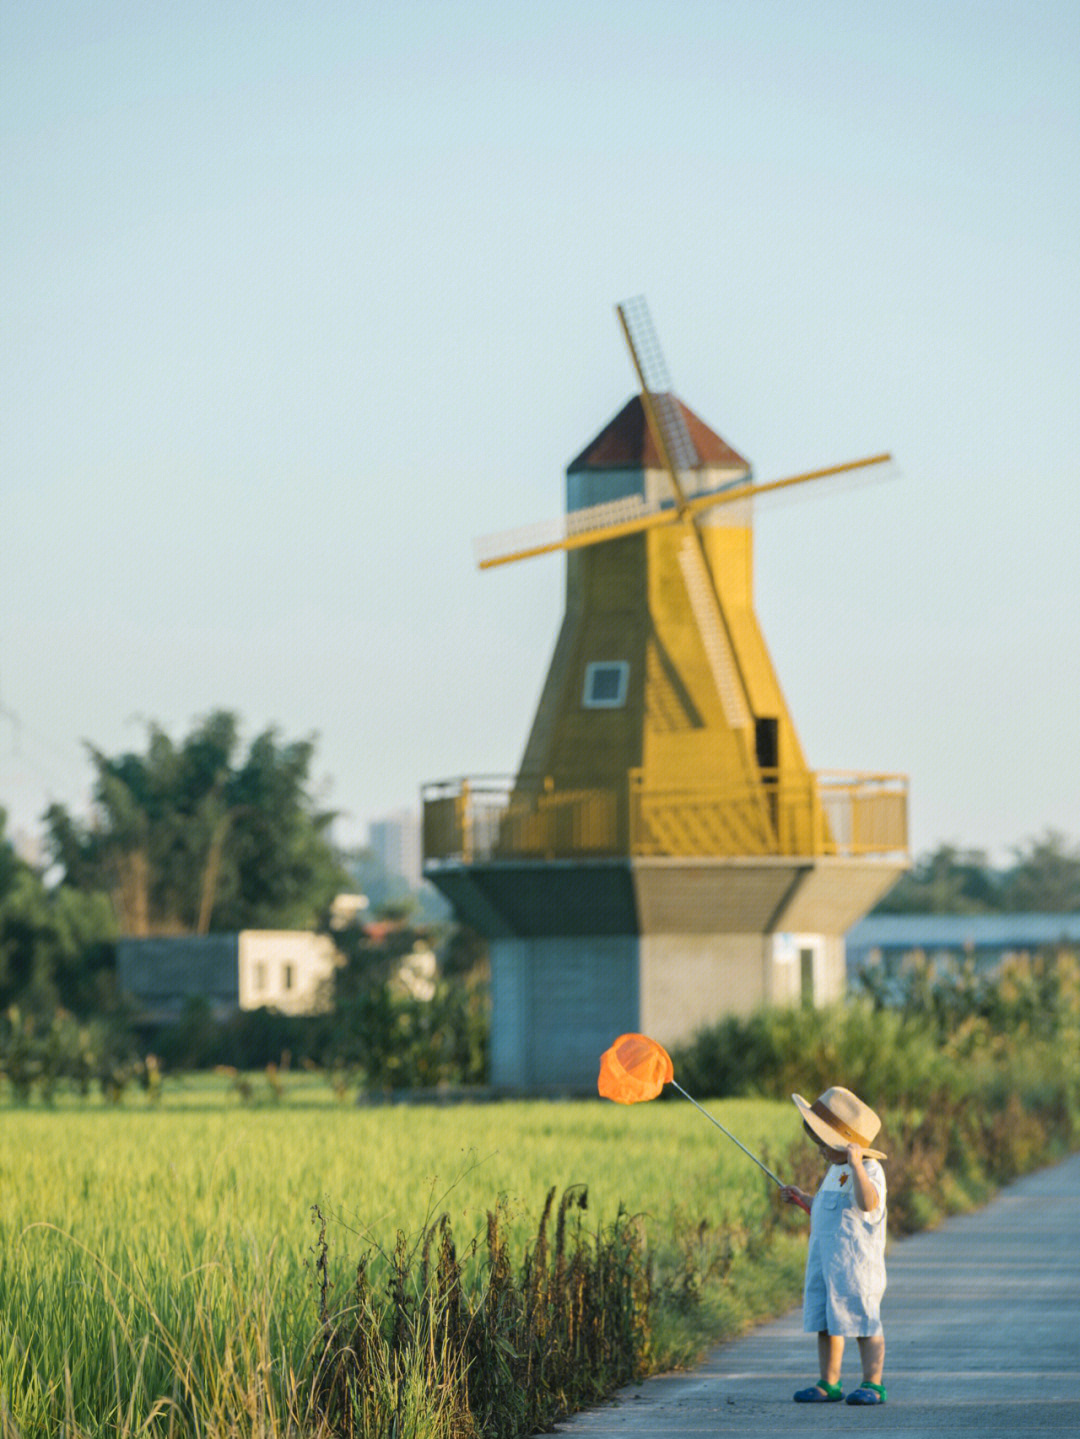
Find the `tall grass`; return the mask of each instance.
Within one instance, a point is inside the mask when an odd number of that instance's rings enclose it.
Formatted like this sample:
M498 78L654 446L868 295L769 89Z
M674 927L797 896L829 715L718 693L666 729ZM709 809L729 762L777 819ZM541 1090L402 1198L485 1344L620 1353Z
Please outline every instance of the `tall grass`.
M652 1364L691 1359L718 1321L737 1326L776 1302L763 1281L761 1306L744 1299L725 1313L696 1271L727 1263L731 1286L752 1290L753 1248L772 1205L757 1170L685 1104L665 1103L628 1110L599 1103L512 1103L456 1108L343 1109L320 1089L297 1084L265 1109L240 1107L222 1082L169 1087L157 1107L20 1109L4 1111L0 1177L0 1427L3 1438L127 1439L134 1436L304 1436L335 1433L341 1416L325 1402L333 1357L358 1314L357 1265L364 1260L369 1312L390 1323L400 1232L415 1255L405 1313L422 1343L386 1342L373 1359L395 1432L427 1439L455 1431L418 1356L429 1355L439 1326L414 1327L446 1290L448 1236L461 1269L464 1358L479 1387L477 1433L491 1430L501 1404L511 1417L523 1402L569 1407L592 1385L614 1383L627 1372L603 1348L575 1349L597 1313L631 1322L613 1301L606 1264L630 1286L654 1285ZM760 1149L793 1124L786 1107L739 1100L721 1111L729 1127ZM522 1338L546 1310L566 1315L565 1336L545 1358ZM556 1205L541 1223L553 1183L588 1182L588 1210ZM786 1300L797 1281L799 1240L781 1231L773 1268L786 1269ZM361 1383L347 1361L335 1382ZM574 1355L565 1378L552 1382L566 1353ZM636 1363L624 1332L616 1350ZM526 1386L519 1367L534 1354ZM427 1300L427 1281L442 1278Z
M413 1391L426 1394L429 1414L443 1434L505 1439L549 1428L554 1420L605 1395L643 1372L648 1346L648 1276L640 1227L621 1212L609 1227L589 1233L580 1222L588 1190L567 1189L556 1206L556 1189L549 1190L533 1243L515 1266L496 1209L488 1212L484 1243L461 1257L446 1216L411 1248L400 1234L390 1261L390 1283L381 1303L372 1285L367 1256L361 1259L349 1305L338 1313L322 1304L322 1349L316 1368L317 1414L345 1439L393 1439ZM479 1250L481 1264L470 1280L466 1269Z

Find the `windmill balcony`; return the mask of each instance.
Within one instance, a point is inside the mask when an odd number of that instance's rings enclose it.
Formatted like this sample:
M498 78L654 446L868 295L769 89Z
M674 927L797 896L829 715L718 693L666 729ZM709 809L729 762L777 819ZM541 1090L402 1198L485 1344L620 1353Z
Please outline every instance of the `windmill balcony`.
M748 855L866 857L908 856L906 776L823 771L789 780L779 771L762 771L762 783L738 792L703 789L646 789L636 771L622 788L559 789L549 780L529 791L513 778L485 776L430 783L423 788L423 838L426 865L618 857L731 857Z

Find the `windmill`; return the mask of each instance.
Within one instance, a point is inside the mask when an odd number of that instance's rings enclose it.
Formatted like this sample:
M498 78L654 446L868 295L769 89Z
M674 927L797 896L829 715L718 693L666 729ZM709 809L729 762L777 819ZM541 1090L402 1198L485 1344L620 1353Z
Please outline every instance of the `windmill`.
M621 1027L676 1042L713 1017L766 1003L825 1002L843 990L843 935L906 866L906 782L898 775L815 775L807 765L752 606L752 506L757 496L886 462L885 453L767 483L754 482L749 464L676 397L645 303L637 298L616 308L641 391L567 467L567 516L556 525L493 537L477 546L482 569L560 550L566 552L566 612L521 765L511 781L457 780L424 788L425 873L489 940L493 981L492 1080L502 1086L535 1089L594 1080L596 1038Z

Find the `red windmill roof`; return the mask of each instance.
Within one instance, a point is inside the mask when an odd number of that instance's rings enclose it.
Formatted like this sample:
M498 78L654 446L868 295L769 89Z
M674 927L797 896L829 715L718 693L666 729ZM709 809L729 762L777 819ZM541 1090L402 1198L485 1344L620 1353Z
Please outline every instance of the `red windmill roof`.
M568 473L585 470L662 468L663 463L648 426L641 397L636 395L581 452L568 467ZM711 429L680 400L675 398L698 453L701 466L748 469L750 464Z

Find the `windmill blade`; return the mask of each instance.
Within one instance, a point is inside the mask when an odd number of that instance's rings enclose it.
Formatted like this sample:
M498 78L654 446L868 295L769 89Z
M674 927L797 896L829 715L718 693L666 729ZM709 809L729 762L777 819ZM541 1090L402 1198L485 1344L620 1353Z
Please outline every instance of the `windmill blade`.
M748 699L707 563L699 543L688 531L679 546L678 561L684 580L690 606L700 634L726 723L733 731L746 732L752 721Z
M639 382L648 426L671 481L675 510L637 495L572 512L555 522L481 538L475 545L479 569L484 569L553 551L574 549L639 532L658 523L670 523L683 517L687 509L687 493L679 474L699 465L700 457L672 391L671 379L644 297L638 296L615 307Z
M478 567L484 569L547 553L578 548L640 532L656 523L664 523L678 516L669 504L665 509L659 500L650 503L640 493L569 512L556 519L481 537L474 544Z
M776 480L733 485L716 494L696 496L687 501L686 510L689 514L694 515L720 506L775 493L812 481L855 472L867 468L891 463L893 458L891 452L883 452L872 456L816 469Z
M672 383L644 296L639 296L615 306L640 386L642 400L650 430L670 477L677 506L682 509L686 502L685 487L679 476L699 463L699 455L672 392Z
M754 499L812 481L890 463L893 455L885 452L868 457L825 467L770 481L735 483L724 490L687 499L682 511L671 504L634 495L576 510L555 519L480 537L474 546L479 569L487 569L543 554L590 546L677 522L687 514L694 515L736 502Z
M616 308L632 357L641 388L655 394L672 392L672 382L644 295L639 295L617 304Z
M644 297L638 296L615 307L641 387L641 397L651 432L669 475L679 520L686 526L686 536L678 557L687 592L726 719L733 731L741 737L748 770L753 772L753 757L748 737L753 713L748 684L732 639L716 579L710 565L703 538L687 499L687 487L680 475L699 463L699 456L672 393L671 380Z

